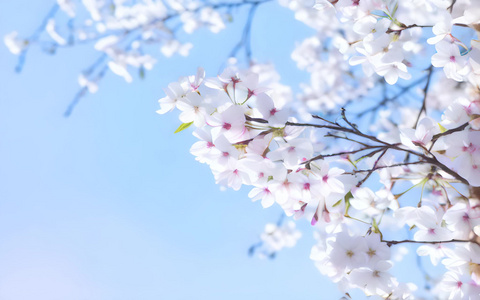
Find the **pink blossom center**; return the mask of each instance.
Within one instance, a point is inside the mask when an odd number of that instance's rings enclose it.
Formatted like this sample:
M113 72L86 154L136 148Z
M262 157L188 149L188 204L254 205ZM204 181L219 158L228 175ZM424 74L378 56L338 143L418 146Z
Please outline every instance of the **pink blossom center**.
M464 109L468 115L471 115L472 113L472 109L470 104L468 107L464 107Z
M305 183L303 186L304 189L306 190L310 190L310 183Z
M326 175L322 177L322 180L325 182L327 182L329 178L329 177L330 176Z
M463 152L467 152L471 154L474 152L475 152L476 148L475 147L471 142L468 146L463 146L462 149Z
M229 153L228 152L224 152L222 153L224 157L228 157L229 155Z
M215 146L212 142L207 142L207 143L206 147L209 148L211 148Z
M352 5L354 6L358 6L360 1L361 0L352 0Z
M230 123L224 123L222 127L226 130L230 130L232 126L231 125Z
M428 230L428 234L435 234L435 229L431 228L429 229Z
M450 62L455 62L456 60L455 56L450 56Z
M276 108L274 108L270 110L270 116L273 116L278 112Z

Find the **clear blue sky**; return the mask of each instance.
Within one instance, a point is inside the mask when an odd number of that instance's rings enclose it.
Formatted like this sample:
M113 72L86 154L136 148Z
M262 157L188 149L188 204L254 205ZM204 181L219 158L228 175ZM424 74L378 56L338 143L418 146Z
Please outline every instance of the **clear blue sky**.
M20 75L13 72L17 61L2 44L0 48L0 300L45 299L212 299L339 299L341 295L335 286L318 272L308 257L313 241L308 224L300 224L304 234L296 248L284 250L274 261L248 257L247 249L257 241L266 222L276 222L280 212L277 208L262 209L259 203L251 203L247 196L248 190L220 192L207 166L198 164L188 152L194 140L190 130L173 135L179 124L176 113L161 116L154 113L158 108L157 100L164 95L162 89L180 76L193 74L198 66L203 66L210 77L215 75L241 34L245 14L240 13L226 31L216 35L204 31L187 37L195 46L189 57L159 58L159 62L143 81L136 78L132 84L126 84L123 79L109 73L101 83L99 93L84 97L69 119L62 114L78 89L77 75L99 55L88 46L61 50L51 57L35 47L29 52L24 69ZM312 33L295 20L291 12L275 3L270 3L260 7L254 20L252 48L254 56L261 62L274 61L284 81L295 86L302 80L308 80L306 75L296 70L289 56L295 44ZM0 13L0 37L17 29L22 36L32 34L55 0L17 0L3 1Z

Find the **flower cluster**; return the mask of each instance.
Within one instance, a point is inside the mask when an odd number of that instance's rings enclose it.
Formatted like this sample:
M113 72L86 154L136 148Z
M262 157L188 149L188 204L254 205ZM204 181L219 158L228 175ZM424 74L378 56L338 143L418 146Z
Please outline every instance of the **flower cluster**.
M400 79L409 80L415 72L415 68L425 68L424 63L419 57L430 56L429 44L434 45L436 53L427 60L435 67L443 68L445 76L458 82L468 81L475 86L479 86L479 42L472 37L479 31L480 21L480 2L476 0L445 1L441 0L414 1L370 0L355 1L349 0L317 0L313 10L311 1L292 0L279 2L295 12L295 17L316 30L316 34L299 44L291 56L299 66L311 73L311 83L303 86L303 94L300 98L309 110L332 110L364 95L375 86L378 76L383 77L388 84L393 85ZM434 34L425 44L425 28ZM357 65L362 65L362 71L358 70Z
M346 184L348 175L343 175L344 171L337 167L330 167L326 160L312 161L306 164L320 145L315 145L304 135L304 129L294 126L286 126L289 114L283 106L285 102L282 98L272 98L267 87L262 85L257 74L252 72L237 72L229 68L217 78L204 79L204 71L200 68L196 76L184 78L169 85L165 91L167 96L159 100L161 108L157 113L165 113L177 107L181 112L178 118L183 122L181 129L193 124L197 128L193 134L200 140L192 146L191 151L198 161L209 165L218 184L237 190L243 185L253 186L248 196L255 201L259 200L264 208L278 203L288 215L302 216L306 213L312 223L316 223L348 191Z
M379 234L371 234L364 237L351 235L346 231L340 231L337 233L326 236L317 235L318 243L312 249L311 258L315 263L321 273L331 278L334 282L338 282L341 289L347 291L352 288L362 288L368 296L376 295L382 298L395 299L414 299L412 292L417 288L413 283L400 283L389 273L392 266L390 248L387 244L382 242Z
M259 257L264 258L274 258L276 254L284 248L290 248L295 246L298 240L302 235L300 231L296 229L296 224L292 220L280 225L278 224L269 223L265 225L264 232L260 235L261 242L251 247L250 251L253 255L254 252L258 253Z
M415 129L403 128L388 142L363 133L342 114L346 126L318 117L320 124L297 123L289 114L285 99L271 92L272 82L265 83L260 78L277 77L268 75L273 69L255 66L262 76L250 70L242 71L230 67L216 78L205 78L203 69L199 69L196 75L183 78L165 88L167 96L159 100L161 108L158 112L163 114L176 108L181 111L179 118L183 122L177 132L192 125L197 128L193 133L199 140L190 149L198 161L209 165L218 184L238 190L243 186L250 186L249 197L267 207L277 203L287 215L296 219L305 218L318 229L322 238L312 251L312 258L323 266L322 272L341 284L342 289L361 288L366 294L408 300L414 288L412 284L400 284L388 271L392 266L389 247L398 242L382 240L382 231L393 230L388 223L407 224L411 228L417 228L412 241L421 243L462 242L475 241L480 227L480 207L474 198L469 199L458 193L452 184L459 182L478 187L475 164L480 156L477 136L475 102L463 103L455 102L447 109L440 123L426 117L421 119ZM400 202L399 198L409 190L395 194L394 186L400 179L408 180L428 191L415 206ZM383 187L374 192L370 188L362 186L372 173L379 174ZM417 158L403 163L396 162L396 153L403 153ZM324 145L325 141L318 138L318 133L336 138L341 142ZM469 276L475 280L476 273L456 270L459 276ZM342 147L352 150L326 154L327 150L334 152ZM272 254L279 247L270 246ZM430 256L440 259L437 252ZM341 143L346 140L350 146Z

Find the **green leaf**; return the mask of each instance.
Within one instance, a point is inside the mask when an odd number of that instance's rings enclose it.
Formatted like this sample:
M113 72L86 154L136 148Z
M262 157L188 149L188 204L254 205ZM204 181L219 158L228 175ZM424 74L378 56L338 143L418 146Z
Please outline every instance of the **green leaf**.
M356 162L351 160L350 157L347 157L347 160L352 164L355 169L358 169L357 166Z
M336 207L336 206L340 205L343 199L341 199L337 201L332 207Z
M395 6L393 10L392 15L393 17L396 13L398 8L398 3L399 2L395 3Z
M439 123L437 123L440 129L441 133L443 133L447 131L447 129Z
M354 161L353 162L353 163L355 166L361 161L365 158L367 157L365 156L363 156L358 159Z
M380 231L378 227L378 223L376 222L375 218L373 218L372 227L374 228L373 232L379 234L381 239L382 241L383 239L383 235L381 231Z
M372 151L374 152L371 152L367 154L366 154L354 161L354 165L358 164L360 161L368 157L372 157L378 153L379 152Z
M369 14L382 18L388 18L388 17L385 13L384 11L380 10L375 10L373 11Z
M183 123L176 129L174 133L177 133L182 131L186 129L192 125L193 123L193 121L188 123Z
M386 11L383 11L383 12L387 17L389 20L393 21L393 19L391 15Z
M348 211L351 205L350 203L350 199L354 198L353 197L353 195L350 190L345 196L345 216L348 216Z
M374 233L380 233L380 231L378 227L378 225L374 217L373 220L372 225L374 229Z

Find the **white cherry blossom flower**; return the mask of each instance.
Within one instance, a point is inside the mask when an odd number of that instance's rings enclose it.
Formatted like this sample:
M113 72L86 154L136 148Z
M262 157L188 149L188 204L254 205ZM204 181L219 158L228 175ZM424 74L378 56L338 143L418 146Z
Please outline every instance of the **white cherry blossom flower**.
M367 295L379 295L381 296L388 295L391 288L392 282L392 275L387 271L392 267L392 263L385 261L379 261L369 269L364 267L355 269L349 274L349 280L353 285L363 289Z
M401 135L400 135L402 143L406 146L412 149L417 149L417 147L426 147L428 143L432 140L434 134L435 134L439 131L438 127L433 119L427 117L423 117L418 123L416 129L406 128L400 129Z
M446 14L443 20L437 23L433 26L432 31L435 35L434 37L428 39L427 42L430 44L436 44L443 40L444 39L449 35L451 34L452 26L453 24L452 19L450 14Z
M80 74L78 78L78 82L81 87L86 87L90 93L96 93L98 90L98 86L97 82L89 80L84 74Z
M437 53L432 56L432 65L436 67L443 67L446 77L458 81L463 81L463 77L466 73L467 69L465 69L466 61L464 57L462 57L459 48L457 44L444 41L440 41L435 46Z
M215 157L218 157L223 154L215 145L213 142L213 138L209 129L208 127L197 128L192 134L201 141L194 143L190 149L190 153L194 155L199 162L208 164L212 163Z
M204 98L200 96L197 92L190 92L184 97L183 97L176 102L176 107L183 112L180 114L179 118L183 123L187 123L194 122L196 127L202 127L205 123L207 116L211 114L214 109L206 102Z
M191 91L187 84L185 80L181 79L180 82L174 82L169 84L164 90L166 97L160 99L159 102L161 108L156 113L163 114L172 111L176 106L177 101L181 98L187 96L185 95Z
M395 84L398 80L398 78L401 78L407 80L411 78L411 74L409 74L407 68L405 64L400 62L395 62L397 63L384 64L377 67L376 70L377 74L384 77L386 82L391 85Z
M298 240L302 235L300 231L296 229L295 222L289 221L281 225L281 226L271 223L266 224L264 231L261 236L262 244L261 249L259 249L259 254L263 257L270 257L280 251L284 248L289 248L294 247Z
M211 116L207 118L207 125L214 127L212 130L212 134L216 137L222 135L226 137L229 141L233 143L237 142L241 140L246 131L245 125L245 121L244 108L240 106L236 105L231 105L224 111L220 113L215 113Z
M76 12L75 11L75 5L73 1L71 0L57 0L57 2L60 8L67 13L70 18L71 18L75 17Z
M67 43L67 42L56 30L56 24L54 19L49 19L46 25L45 29L46 31L53 40L60 45L66 45Z
M335 236L335 238L328 242L332 249L329 254L331 263L339 270L352 270L365 264L368 258L367 252L368 250L364 241L361 237L351 236L348 233L342 232Z
M7 47L11 53L17 55L21 53L27 46L28 44L27 40L21 39L18 38L18 32L14 31L5 36L4 38L4 42Z

